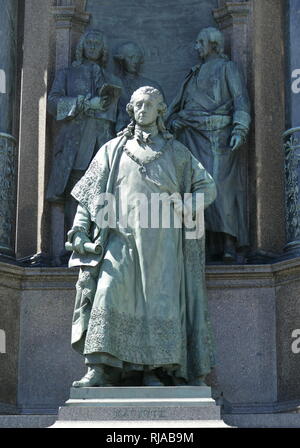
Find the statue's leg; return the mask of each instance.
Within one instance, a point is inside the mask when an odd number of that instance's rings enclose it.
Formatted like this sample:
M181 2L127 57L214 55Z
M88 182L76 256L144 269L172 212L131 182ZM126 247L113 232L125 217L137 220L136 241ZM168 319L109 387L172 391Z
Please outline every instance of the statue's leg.
M223 261L226 262L232 262L236 261L236 238L228 234L224 233L224 244Z

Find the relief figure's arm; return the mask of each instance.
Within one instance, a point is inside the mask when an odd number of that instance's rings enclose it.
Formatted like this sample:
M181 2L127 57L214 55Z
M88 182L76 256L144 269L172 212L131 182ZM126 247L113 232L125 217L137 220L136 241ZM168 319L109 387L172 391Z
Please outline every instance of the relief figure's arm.
M227 83L232 96L234 113L233 111L233 128L231 142L231 146L233 150L236 149L244 143L248 134L251 120L250 111L250 102L245 82L236 64L231 61L226 66Z
M49 113L58 121L67 119L71 119L77 115L83 110L85 101L89 99L82 95L80 95L73 97L68 96L67 89L67 69L64 69L57 72L56 76L49 94L48 97L48 102L47 104Z

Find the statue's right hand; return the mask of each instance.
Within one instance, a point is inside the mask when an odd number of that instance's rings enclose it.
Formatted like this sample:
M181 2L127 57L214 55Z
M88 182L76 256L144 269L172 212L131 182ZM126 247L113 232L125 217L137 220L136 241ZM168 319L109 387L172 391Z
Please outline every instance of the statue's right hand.
M74 251L82 255L86 254L84 247L84 243L89 242L91 242L84 232L78 232L74 235L73 240L73 245Z

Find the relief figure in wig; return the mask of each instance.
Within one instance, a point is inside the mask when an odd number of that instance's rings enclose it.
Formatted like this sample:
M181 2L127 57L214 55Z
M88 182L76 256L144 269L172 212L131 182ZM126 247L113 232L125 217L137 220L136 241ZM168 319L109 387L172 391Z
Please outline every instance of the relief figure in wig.
M213 204L206 210L205 218L208 247L210 255L225 262L236 262L236 249L244 247L249 245L248 235L246 197L246 180L243 175L243 152L240 148L246 140L250 124L250 105L245 83L241 73L236 64L230 60L224 53L224 39L222 34L217 28L205 28L198 35L195 47L199 55L200 63L192 68L185 80L179 93L170 106L168 114L168 128L175 133L178 139L190 149L193 154L203 165L215 180L217 188L217 197Z
M65 223L67 230L71 227L76 210L77 203L69 193L85 172L89 164L99 148L107 141L116 135L115 128L117 113L117 106L122 89L121 81L105 69L108 55L105 35L99 30L89 30L83 36L77 45L75 61L67 68L58 71L48 97L48 111L61 126L54 145L54 159L46 196L47 200L51 202L61 203L65 204Z
M141 73L142 68L144 61L144 52L140 46L133 42L127 42L118 46L114 55L114 59L118 67L118 75L121 79L123 84L123 91L120 99L117 125L117 129L121 130L129 124L129 117L126 111L126 107L130 100L132 94L139 88L145 86L152 86L162 92L162 89L159 84L155 81L145 77Z

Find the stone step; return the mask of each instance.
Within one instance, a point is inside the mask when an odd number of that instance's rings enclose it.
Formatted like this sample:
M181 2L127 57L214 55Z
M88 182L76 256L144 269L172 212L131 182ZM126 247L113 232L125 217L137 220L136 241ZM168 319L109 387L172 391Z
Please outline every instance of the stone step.
M164 398L160 399L156 398L134 398L115 398L93 399L71 399L66 402L64 406L78 406L91 407L95 406L98 407L133 406L137 407L142 405L152 407L159 406L163 407L168 406L208 406L212 405L215 406L215 402L213 399L205 398Z
M159 421L206 420L220 420L220 408L211 397L211 387L187 386L175 386L173 387L117 387L71 388L70 395L70 399L59 410L59 421L91 422L108 421Z
M70 390L70 399L111 399L115 398L122 399L143 398L159 399L174 398L174 397L183 399L206 398L211 398L211 388L206 386L166 386L162 387L94 387L76 388L72 387Z
M108 420L104 421L58 421L50 428L138 428L136 429L145 428L231 428L221 420L164 420L160 421L156 420L147 421L139 420Z

